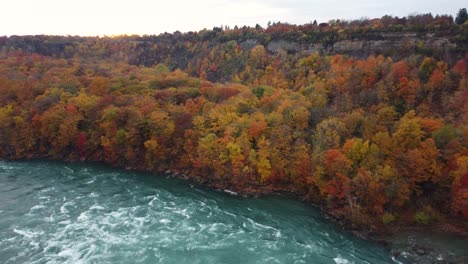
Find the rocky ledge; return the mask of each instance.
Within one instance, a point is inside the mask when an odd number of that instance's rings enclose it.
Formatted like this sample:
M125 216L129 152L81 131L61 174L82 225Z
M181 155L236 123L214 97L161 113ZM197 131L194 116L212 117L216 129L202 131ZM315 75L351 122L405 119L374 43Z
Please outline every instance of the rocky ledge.
M468 259L464 256L458 256L453 253L431 247L431 246L416 244L407 244L406 248L400 249L393 248L391 252L393 259L403 264L462 264L467 263Z

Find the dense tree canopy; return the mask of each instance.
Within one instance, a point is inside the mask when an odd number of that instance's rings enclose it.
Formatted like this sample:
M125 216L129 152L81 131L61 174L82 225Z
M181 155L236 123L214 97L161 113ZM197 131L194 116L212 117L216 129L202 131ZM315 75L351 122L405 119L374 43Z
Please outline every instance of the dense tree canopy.
M171 170L188 173L194 179L245 192L262 192L276 190L291 191L311 201L324 204L332 212L358 224L380 225L380 219L406 219L413 214L426 214L432 221L450 215L468 218L468 80L467 57L452 57L450 61L419 54L411 55L398 59L377 54L362 58L344 55L269 53L260 42L249 49L243 49L235 39L255 28L224 31L224 37L231 36L222 45L210 47L205 35L216 31L199 32L195 42L186 39L191 34L178 36L179 40L163 47L181 51L170 58L158 58L152 66L136 66L114 58L123 54L129 55L111 44L121 39L91 39L67 49L71 56L54 53L44 56L13 48L3 49L0 58L0 157L14 159L42 157L56 159L102 161L118 166L155 171ZM275 23L265 31L269 34L297 34L307 28ZM385 28L401 23L397 18L385 17L377 21L366 21L367 25ZM431 23L445 23L442 17L431 17ZM184 53L191 49L201 57L191 57ZM154 43L155 56L165 55ZM326 27L313 24L309 32ZM175 65L185 65L180 69L169 70ZM84 44L89 41L95 41L92 48ZM344 29L354 28L352 21ZM208 80L226 80L223 84ZM169 59L186 61L175 63Z

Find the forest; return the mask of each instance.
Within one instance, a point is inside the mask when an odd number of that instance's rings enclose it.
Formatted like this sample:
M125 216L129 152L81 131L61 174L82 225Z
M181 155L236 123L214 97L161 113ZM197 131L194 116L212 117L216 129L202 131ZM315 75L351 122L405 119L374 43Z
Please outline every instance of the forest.
M186 175L195 181L245 194L289 192L306 201L321 205L328 212L353 224L375 230L398 225L424 225L468 218L468 60L467 49L468 23L451 17L426 14L402 18L387 16L378 19L299 25L272 23L269 27L217 28L197 32L166 34L155 36L127 36L109 37L13 36L0 38L0 158L9 159L45 158L72 161L97 161L125 168L157 172L171 171ZM333 44L341 40L383 41L391 33L398 38L413 34L422 38L414 46L377 50L357 50L352 54L342 54L332 50ZM441 49L424 46L423 39L443 37L453 44ZM273 50L267 47L274 40L299 42L296 48ZM313 43L321 45L319 51L311 52L302 48Z

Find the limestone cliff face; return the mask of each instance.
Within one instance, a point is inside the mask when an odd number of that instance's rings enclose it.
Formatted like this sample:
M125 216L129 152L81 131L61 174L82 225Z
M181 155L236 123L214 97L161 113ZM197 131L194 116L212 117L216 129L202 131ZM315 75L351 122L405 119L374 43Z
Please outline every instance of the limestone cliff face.
M384 52L390 50L396 50L403 49L407 50L424 49L454 49L457 47L456 43L451 41L448 37L436 37L429 35L422 37L415 34L383 34L381 40L345 40L334 43L333 48L333 52L338 53L348 53L360 50L375 53Z
M365 56L374 53L388 53L400 51L407 52L413 52L417 50L444 50L449 51L464 47L458 47L454 39L447 36L443 37L437 36L437 37L432 34L427 34L423 36L413 33L382 33L377 38L369 39L362 39L358 38L352 39L340 40L330 43L300 43L295 41L279 39L270 41L265 47L271 53L285 52L292 53L300 52L311 53L317 52L327 54L348 54L360 56ZM249 49L258 44L258 40L250 39L241 43L242 48Z
M290 52L296 52L304 49L303 48L302 46L296 42L289 41L283 40L276 40L268 43L266 47L269 52L275 53L280 51L283 50Z

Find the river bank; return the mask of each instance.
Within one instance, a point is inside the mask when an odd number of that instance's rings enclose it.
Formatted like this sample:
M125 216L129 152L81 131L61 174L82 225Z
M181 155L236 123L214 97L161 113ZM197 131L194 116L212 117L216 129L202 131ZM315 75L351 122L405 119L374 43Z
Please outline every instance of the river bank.
M322 205L308 201L303 195L289 191L287 188L282 188L271 186L262 186L262 188L246 188L242 189L217 182L204 181L197 177L190 176L189 171L181 172L168 170L163 173L168 177L178 178L191 181L211 188L229 195L248 197L259 197L265 195L276 195L290 197L312 205L318 208L322 212L322 217L334 223L339 226L344 230L351 233L357 237L384 245L389 249L389 253L395 261L404 264L463 264L468 262L468 233L462 222L449 222L439 223L423 226L413 226L409 219L397 225L385 226L381 225L371 230L363 226L359 226L352 223L341 215L327 209ZM457 245L455 249L447 247L446 241L450 241L449 245L456 241Z

